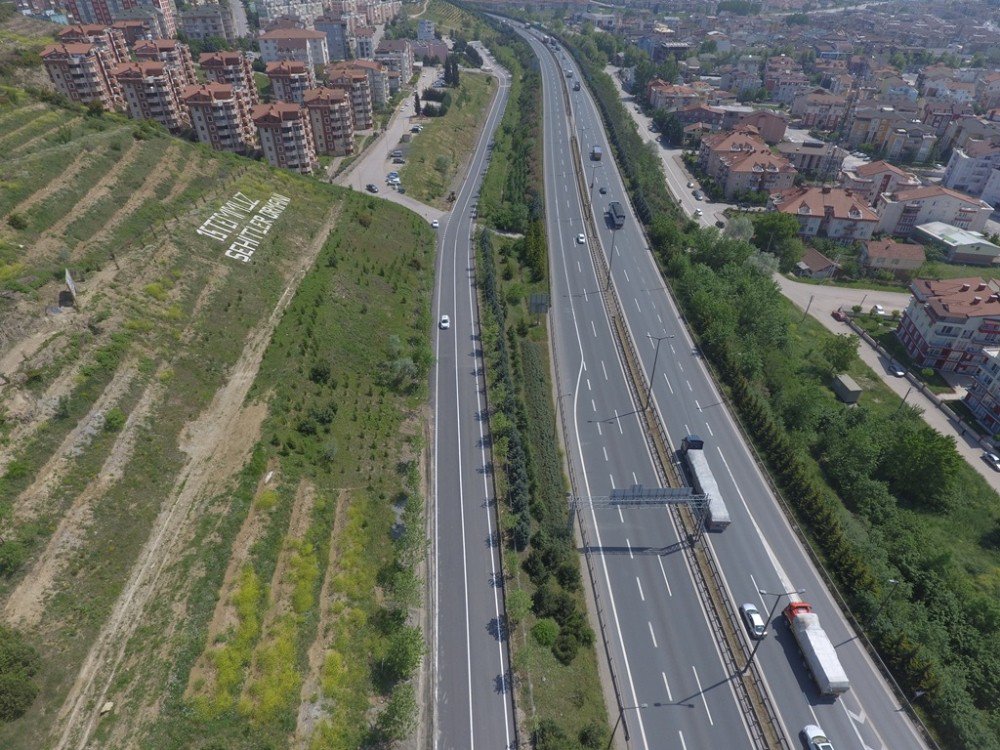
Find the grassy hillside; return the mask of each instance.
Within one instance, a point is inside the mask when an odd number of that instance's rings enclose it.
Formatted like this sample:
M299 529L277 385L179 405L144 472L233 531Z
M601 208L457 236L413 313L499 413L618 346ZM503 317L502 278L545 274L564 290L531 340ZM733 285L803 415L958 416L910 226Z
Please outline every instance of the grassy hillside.
M408 659L390 675L372 657L408 647L407 611L419 589L410 572L416 543L405 533L420 518L419 468L433 242L427 223L400 208L169 137L155 126L48 105L10 87L0 98L0 399L0 622L18 628L42 655L36 697L22 718L0 726L0 747L11 748L68 747L87 734L102 748L134 746L215 747L356 746L369 725L383 738L404 730L413 708L407 680L414 666ZM253 214L269 230L247 263L225 256L226 249ZM226 241L197 233L199 226L239 193L241 213ZM77 283L77 309L66 306L66 269ZM96 710L107 700L115 707L100 719ZM280 209L259 213L272 197Z

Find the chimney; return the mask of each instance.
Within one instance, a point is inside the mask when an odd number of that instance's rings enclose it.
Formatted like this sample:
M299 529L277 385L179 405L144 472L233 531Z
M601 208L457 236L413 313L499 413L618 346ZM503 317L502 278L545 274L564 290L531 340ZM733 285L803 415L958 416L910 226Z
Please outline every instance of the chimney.
M831 188L828 186L824 186L822 189L822 194L828 194L831 192Z
M986 289L986 285L984 282L980 282L977 286L977 291L982 291Z
M969 284L962 284L960 288L960 292L965 292L969 291L971 287L970 286Z
M979 295L973 297L972 304L979 304L982 300L982 299Z
M992 294L991 294L988 301L993 302L995 302L1000 301L1000 294L994 293Z

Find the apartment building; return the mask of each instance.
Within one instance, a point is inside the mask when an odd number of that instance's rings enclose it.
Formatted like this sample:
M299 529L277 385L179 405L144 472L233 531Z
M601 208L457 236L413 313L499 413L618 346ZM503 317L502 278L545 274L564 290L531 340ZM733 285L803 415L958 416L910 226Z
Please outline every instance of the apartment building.
M142 19L121 19L116 21L112 24L112 28L122 33L129 49L140 39L150 38L159 35L154 33L153 27L146 21ZM128 53L126 49L126 57L123 61L128 60Z
M257 128L262 152L271 166L288 169L304 174L310 174L317 165L309 114L298 104L283 102L274 102L256 105L252 111L252 119Z
M799 234L804 237L823 237L842 242L850 242L870 239L878 224L879 217L859 196L840 188L802 186L771 194L769 209L795 216L800 226Z
M311 25L313 21L324 13L323 3L319 0L259 0L257 7L262 22L267 22L282 18L296 18L300 20L306 25Z
M356 18L353 13L343 13L337 15L328 12L314 20L314 29L326 34L328 54L331 61L347 60L356 56L356 45L355 34Z
M938 221L963 229L982 232L993 208L981 200L937 185L929 185L880 195L875 203L875 209L880 217L878 231L899 236L909 236L917 225Z
M913 296L901 319L896 335L918 367L930 367L940 371L974 375L979 367L988 361L982 349L1000 346L1000 294L995 282L988 283L977 277L943 280L917 279L909 286Z
M314 70L317 66L324 65L329 62L326 33L310 29L287 28L278 28L262 33L259 38L261 59L266 63L284 60L294 60L304 63Z
M889 271L897 276L906 276L920 268L926 260L926 256L923 246L916 244L894 242L891 238L881 240L870 240L863 243L859 261L862 266L869 269Z
M58 91L72 101L83 104L97 103L106 110L121 108L122 102L117 83L112 74L113 63L109 53L97 45L84 43L61 43L46 46L41 53L43 63L50 78Z
M786 158L799 172L804 173L817 180L831 180L837 177L841 169L848 152L832 143L808 141L804 142L785 142L778 144L777 148L780 155Z
M116 21L138 16L146 17L156 35L166 38L175 36L177 31L176 10L173 0L66 0L66 9L75 22L86 24L96 24L109 27Z
M251 64L245 53L241 51L219 51L215 52L203 53L199 56L199 65L209 82L227 84L244 93L250 105L259 104L259 94Z
M374 59L376 41L374 28L366 26L360 26L356 29L355 40L356 55L357 59Z
M354 129L351 103L347 92L326 87L312 88L304 93L303 103L309 118L315 150L318 155L342 156L354 153Z
M932 222L916 226L915 236L930 246L940 249L944 254L947 261L952 263L993 267L1000 263L1000 247L987 239L983 233L960 229L941 222Z
M74 43L91 44L104 50L113 63L126 62L130 59L128 45L124 33L119 29L98 24L77 24L61 29L57 35L57 41L61 43Z
M179 15L179 24L181 29L187 37L191 39L202 40L210 38L220 38L231 44L235 41L236 37L234 20L229 5L225 4L206 3L202 5L196 5L183 9Z
M971 139L967 140L964 147L956 147L953 151L941 183L946 187L974 196L979 196L987 203L1000 208L1000 138L994 141Z
M761 138L769 145L775 145L782 141L787 127L787 121L785 117L766 110L757 110L748 112L735 110L725 110L725 118L722 125L723 129L732 129L748 125L756 128Z
M748 192L786 190L792 187L797 171L787 159L782 156L773 154L754 126L744 125L733 131L708 135L702 139L699 154L700 167L721 186L727 200Z
M173 70L186 85L197 85L197 78L192 57L188 46L174 39L153 39L136 41L133 50L137 61L144 61L161 62Z
M696 90L688 86L671 84L659 79L654 79L647 84L646 95L651 107L658 110L660 109L671 112L699 103L704 99Z
M211 83L185 87L180 99L189 109L191 122L201 142L210 145L213 149L245 154L253 152L258 146L257 132L250 114L250 105L246 94L228 84Z
M390 71L396 71L404 81L408 81L413 74L414 64L413 52L409 41L405 39L393 39L380 42L375 51L374 59L383 65Z
M308 89L315 87L316 83L312 68L301 62L293 60L280 61L267 63L266 72L271 84L273 97L276 101L302 104L304 92Z
M435 22L428 19L420 19L418 26L417 41L433 41L436 39L435 26Z
M161 62L142 61L117 64L113 72L121 91L130 116L135 119L149 119L160 123L172 133L176 133L189 126L190 122L187 110L180 101L180 95L185 83L180 80L175 70Z
M345 91L350 99L352 109L353 125L355 131L367 130L373 127L373 100L368 75L364 70L345 66L341 62L327 77L329 87Z
M394 90L392 84L391 72L382 64L372 60L355 60L348 63L332 64L327 66L328 78L331 74L336 75L342 70L362 71L367 75L372 96L372 103L375 108L384 108L388 103ZM397 73L396 82L400 79Z
M982 361L976 369L972 380L967 386L967 391L964 401L979 423L992 435L1000 434L1000 347L988 346L982 349Z
M431 62L433 64L443 64L448 55L449 51L446 43L439 40L434 40L430 41L419 41L411 43L413 54L415 61Z
M802 127L828 131L835 131L841 128L846 117L848 102L845 97L821 90L801 94L794 99L791 108L791 115L802 118Z
M879 195L919 187L922 183L913 173L907 172L885 161L881 160L861 165L852 170L842 170L840 177L840 186L851 191L855 194L863 197L868 204L874 204Z

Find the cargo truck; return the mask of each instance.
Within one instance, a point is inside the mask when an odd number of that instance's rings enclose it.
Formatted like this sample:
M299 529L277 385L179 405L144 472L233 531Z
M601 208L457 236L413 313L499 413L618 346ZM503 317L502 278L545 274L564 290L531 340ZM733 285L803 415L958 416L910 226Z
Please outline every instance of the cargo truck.
M818 616L813 612L810 604L799 601L792 601L784 610L784 615L804 657L810 672L821 693L835 696L848 691L851 687L834 646L820 624Z
M602 159L603 152L600 146L594 145L591 150L590 155L590 159L594 161L598 161Z
M621 205L618 201L611 201L608 207L608 216L610 219L613 226L617 229L619 229L623 227L625 220L625 213Z
M704 441L696 435L687 435L682 442L681 453L688 471L689 477L696 491L705 495L708 507L705 522L707 528L712 531L720 531L726 528L731 522L730 516L704 452Z

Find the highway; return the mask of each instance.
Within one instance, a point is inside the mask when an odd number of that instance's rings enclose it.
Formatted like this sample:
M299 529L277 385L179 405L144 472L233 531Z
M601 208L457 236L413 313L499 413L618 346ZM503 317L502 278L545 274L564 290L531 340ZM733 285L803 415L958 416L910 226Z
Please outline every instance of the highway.
M559 394L574 393L567 448L570 459L581 464L582 494L602 496L611 484L652 483L650 463L633 418L603 423L603 433L592 428L635 408L610 381L621 377L607 325L596 298L583 292L596 284L589 256L572 242L583 225L567 189L573 182L568 123L575 128L588 181L590 147L600 145L605 153L592 190L602 246L647 378L652 371L656 345L648 336L676 336L663 342L653 379L652 397L675 448L686 433L697 433L705 439L707 456L734 521L726 531L709 535L709 544L724 574L726 588L734 603L754 602L765 615L775 602L757 592L803 590L816 610L852 682L852 691L835 701L818 695L789 630L777 618L756 655L791 748L804 724L819 723L837 748L918 748L926 745L856 638L792 530L697 353L662 280L628 200L595 105L587 89L571 93L572 119L568 119L563 99L566 68L579 80L580 71L568 54L555 60L536 39L532 43L542 62L545 91L546 188L553 287L552 329L559 366ZM606 590L597 592L600 600L611 602L611 628L623 657L613 666L622 684L626 706L648 705L630 712L632 747L710 747L712 742L740 745L740 719L726 688L718 656L703 647L707 625L686 572L678 554L632 556L603 554L597 562ZM591 517L602 547L662 547L676 541L676 533L666 512L633 511L620 518L613 512ZM620 200L628 213L624 227L614 233L599 219L610 200ZM661 561L666 569L658 587L654 587ZM700 686L711 686L705 706ZM559 398L561 410L569 407L568 399Z
M492 63L501 85L486 114L483 130L451 213L441 219L433 310L435 321L448 314L452 323L447 330L438 325L434 339L436 363L432 373L433 463L431 603L434 619L430 657L433 689L433 747L437 750L502 750L511 746L515 739L513 706L509 683L509 647L500 625L504 609L499 552L495 545L495 510L489 466L487 420L480 418L486 406L475 297L472 237L475 200L489 160L488 145L502 117L510 89L506 71Z
M585 515L589 543L603 551L596 559L602 608L623 706L631 707L624 718L635 748L703 748L726 744L748 731L687 566L685 554L677 549L678 535L661 508L625 512L590 509ZM559 407L571 410L566 421L567 454L576 480L574 491L582 497L607 497L611 491L640 483L648 487L659 485L640 421L615 345L588 249L577 242L577 235L585 232L583 206L573 168L561 71L536 39L529 37L540 59L544 85L544 155L546 210L551 279L551 322L558 365Z

